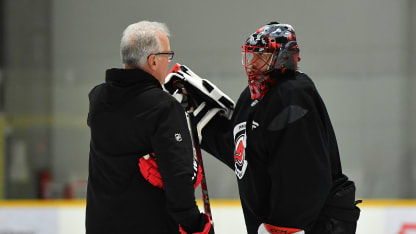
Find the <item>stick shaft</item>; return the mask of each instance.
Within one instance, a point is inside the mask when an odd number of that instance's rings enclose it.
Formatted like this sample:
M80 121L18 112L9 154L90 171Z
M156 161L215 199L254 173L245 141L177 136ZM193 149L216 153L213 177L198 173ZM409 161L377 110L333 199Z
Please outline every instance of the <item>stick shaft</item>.
M186 116L190 133L194 148L194 154L196 157L201 167L201 172L202 176L201 185L202 198L204 207L204 212L210 216L211 220L213 220L210 205L210 203L208 191L206 180L205 171L203 163L202 155L199 143L199 140L195 138L194 134L194 130L193 130L190 118L191 118L189 113L187 112L186 111Z

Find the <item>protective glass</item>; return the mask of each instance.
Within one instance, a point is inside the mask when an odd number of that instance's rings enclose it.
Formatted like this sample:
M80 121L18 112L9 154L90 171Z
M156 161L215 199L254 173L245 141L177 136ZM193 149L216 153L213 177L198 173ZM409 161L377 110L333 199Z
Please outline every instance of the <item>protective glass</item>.
M269 64L271 60L272 54L273 53L267 53L249 52L242 52L242 65L245 66L251 66L254 64L261 64L261 63L265 64Z
M268 52L264 52L265 48L263 47L259 47L246 45L242 45L242 64L246 70L247 74L255 72L264 72L268 71L271 67L271 65L273 58L273 53Z

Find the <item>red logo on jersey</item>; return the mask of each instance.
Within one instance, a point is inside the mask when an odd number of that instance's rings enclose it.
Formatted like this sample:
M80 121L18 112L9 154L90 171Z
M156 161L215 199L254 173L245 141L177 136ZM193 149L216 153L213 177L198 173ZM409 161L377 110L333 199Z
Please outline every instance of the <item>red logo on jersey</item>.
M245 149L243 139L244 141L244 135L241 135L237 142L234 155L234 161L240 165L242 165L243 160L244 160Z
M241 179L242 179L245 173L247 166L247 160L244 158L246 157L245 152L245 143L246 145L245 138L245 133L242 133L236 140L235 142L234 159L235 172L238 178Z

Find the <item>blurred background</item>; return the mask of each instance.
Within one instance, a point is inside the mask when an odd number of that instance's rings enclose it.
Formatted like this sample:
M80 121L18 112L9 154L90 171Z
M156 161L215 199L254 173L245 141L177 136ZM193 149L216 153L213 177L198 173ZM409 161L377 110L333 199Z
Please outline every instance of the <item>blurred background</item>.
M0 0L0 199L36 199L85 198L90 134L86 122L88 110L88 93L95 85L104 82L105 69L122 66L118 45L123 31L129 24L144 20L165 22L171 30L171 47L175 52L173 63L185 64L202 77L210 80L236 101L247 81L241 62L240 46L251 33L270 21L292 24L296 32L301 52L300 70L312 77L326 104L337 136L344 172L357 184L357 195L361 198L386 198L403 199L416 198L416 76L416 2L412 0L352 0L348 1L268 0L214 0L206 1L186 0L168 1L118 0ZM214 199L238 199L238 192L234 172L204 152L204 159L210 196Z

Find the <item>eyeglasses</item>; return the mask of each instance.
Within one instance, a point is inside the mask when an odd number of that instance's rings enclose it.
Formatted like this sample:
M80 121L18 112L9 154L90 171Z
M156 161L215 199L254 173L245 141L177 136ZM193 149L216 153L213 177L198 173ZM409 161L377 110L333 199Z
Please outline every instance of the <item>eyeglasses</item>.
M174 51L169 51L171 52L162 52L151 54L147 57L147 59L152 55L158 56L156 55L168 55L168 60L172 60L174 56Z

